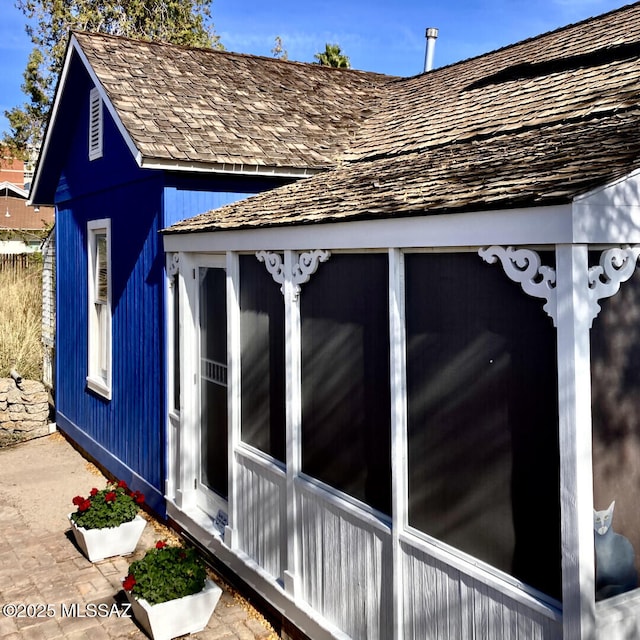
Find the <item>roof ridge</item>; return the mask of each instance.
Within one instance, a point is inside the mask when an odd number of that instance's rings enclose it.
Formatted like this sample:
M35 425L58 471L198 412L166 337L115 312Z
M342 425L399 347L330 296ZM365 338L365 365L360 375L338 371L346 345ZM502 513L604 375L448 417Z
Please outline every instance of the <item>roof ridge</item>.
M328 72L340 72L387 78L393 80L401 78L400 76L394 76L378 72L349 68L339 68L312 62L308 62L271 57L263 55L232 51L221 48L178 44L157 40L150 40L128 36L80 30L71 30L70 35L92 38L100 38L117 41L126 41L136 45L143 45L173 48L185 51L195 51L204 53L249 59L262 60L269 63L308 67L316 69L322 69L321 73Z
M541 33L497 48L477 55L450 63L441 67L437 67L429 71L419 73L402 79L410 80L427 74L433 75L443 70L491 56L537 40L557 34L570 29L585 25L590 22L598 22L616 13L627 11L632 7L640 5L640 0L622 6L602 14L600 14Z

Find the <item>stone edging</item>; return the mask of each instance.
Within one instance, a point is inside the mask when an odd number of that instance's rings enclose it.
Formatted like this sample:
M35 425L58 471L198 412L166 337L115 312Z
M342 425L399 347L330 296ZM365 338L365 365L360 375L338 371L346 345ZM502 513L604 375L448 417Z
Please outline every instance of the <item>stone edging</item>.
M0 378L0 433L19 435L25 438L38 437L49 433L49 412L48 393L45 387L40 381L24 380L18 385L12 378Z

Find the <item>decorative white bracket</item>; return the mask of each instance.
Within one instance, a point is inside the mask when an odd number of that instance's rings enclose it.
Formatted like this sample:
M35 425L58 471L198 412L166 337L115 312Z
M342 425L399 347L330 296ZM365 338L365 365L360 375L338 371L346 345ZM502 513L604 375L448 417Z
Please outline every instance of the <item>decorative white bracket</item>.
M169 279L169 286L173 287L174 281L174 277L179 271L179 263L180 265L179 253L173 253L168 255L167 265L166 270L167 276Z
M547 266L542 266L540 257L534 250L510 247L492 246L478 251L480 257L488 263L493 265L499 258L507 276L513 281L521 284L523 291L529 295L546 300L543 308L552 319L554 326L557 326L557 310L556 277L555 269Z
M297 262L295 259L297 253L293 252L294 260L291 264L290 273L286 274L285 263L279 253L260 251L256 253L256 257L259 261L264 262L268 271L272 276L275 282L281 285L281 291L284 296L285 290L285 282L288 278L293 286L293 300L297 299L301 290L301 284L308 282L312 274L316 272L320 262L326 262L331 255L329 251L323 250L315 250L307 252L302 252L297 255Z
M256 257L260 262L264 262L268 271L272 276L275 282L282 285L280 289L284 295L284 287L285 277L283 261L281 255L277 253L269 252L263 250L256 253Z
M597 301L615 295L620 288L621 283L630 279L635 270L637 260L640 253L640 244L633 247L627 246L608 249L602 252L598 266L594 266L589 269L588 276L590 315L590 327L602 308Z

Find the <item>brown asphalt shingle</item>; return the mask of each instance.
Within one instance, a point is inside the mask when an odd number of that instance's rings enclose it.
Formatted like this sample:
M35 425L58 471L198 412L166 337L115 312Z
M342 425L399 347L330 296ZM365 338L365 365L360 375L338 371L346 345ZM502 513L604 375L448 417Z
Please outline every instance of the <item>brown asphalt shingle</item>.
M381 157L363 162L346 164L335 170L269 192L265 192L176 224L170 228L170 232L190 232L363 219L556 204L569 202L574 196L629 172L637 163L640 152L638 129L640 106L627 113L523 130L516 136L506 133L489 139L447 145L427 151Z
M377 109L359 130L358 139L336 169L173 225L171 233L356 219L531 206L569 202L577 195L626 174L638 166L640 146L640 2L624 8L461 63L386 85Z
M358 159L380 154L408 152L478 137L503 133L608 111L627 108L637 103L640 48L640 3L627 8L518 43L485 55L395 83L385 93L385 99L377 113L360 132L358 141L349 157Z
M383 75L218 51L139 41L96 34L74 33L76 38L133 141L145 160L304 170L331 168L352 140L362 121L370 111L382 89L392 78Z

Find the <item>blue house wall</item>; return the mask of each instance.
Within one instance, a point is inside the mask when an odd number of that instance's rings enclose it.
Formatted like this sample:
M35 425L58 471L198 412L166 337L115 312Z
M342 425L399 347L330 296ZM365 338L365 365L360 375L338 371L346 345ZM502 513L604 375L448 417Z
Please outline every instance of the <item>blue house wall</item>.
M69 77L61 104L60 129L53 134L63 152L56 192L57 289L56 418L58 426L111 473L145 494L148 505L164 516L166 383L165 376L164 257L159 230L177 221L281 184L282 180L217 176L197 176L139 168L109 112L104 108L103 157L90 161L88 157L89 93L94 86L84 67L77 65ZM87 388L88 350L87 221L104 218L111 220L112 314L112 396L109 401Z
M249 196L284 184L285 180L281 179L261 177L219 176L200 177L181 174L169 174L165 177L164 204L164 226L167 227L186 218L214 209Z

